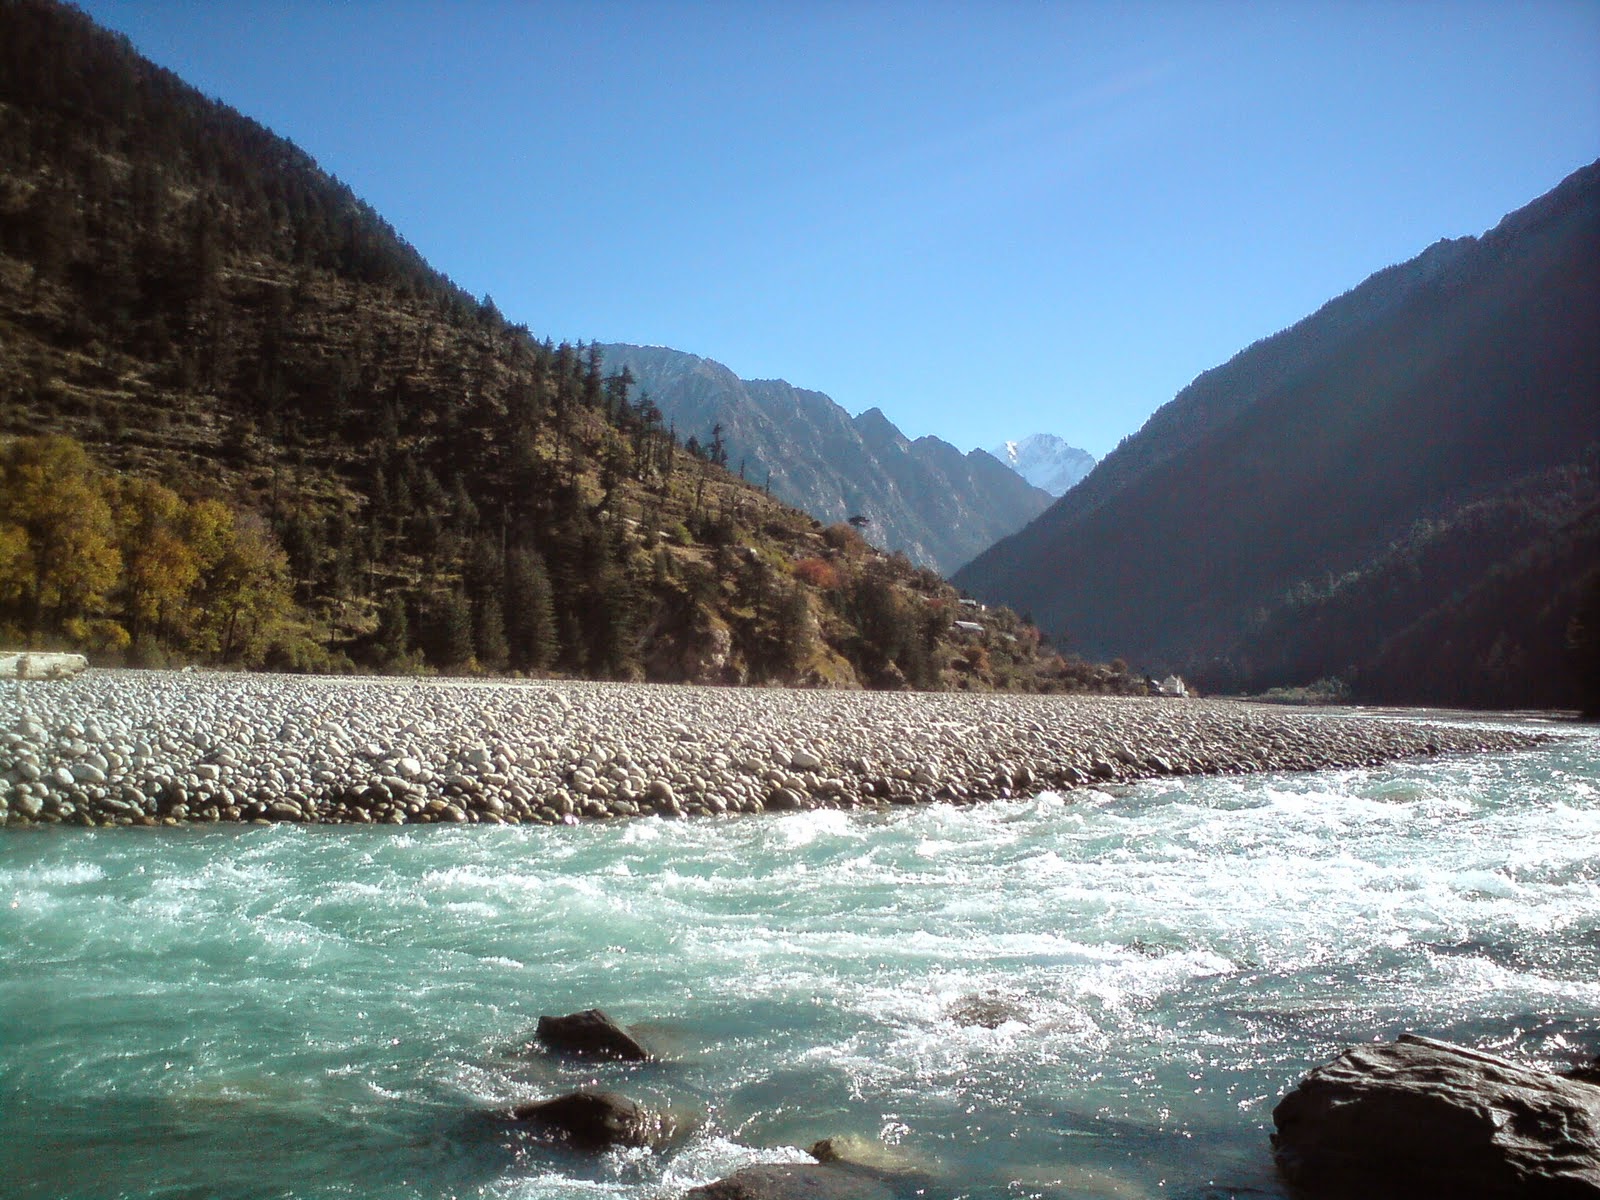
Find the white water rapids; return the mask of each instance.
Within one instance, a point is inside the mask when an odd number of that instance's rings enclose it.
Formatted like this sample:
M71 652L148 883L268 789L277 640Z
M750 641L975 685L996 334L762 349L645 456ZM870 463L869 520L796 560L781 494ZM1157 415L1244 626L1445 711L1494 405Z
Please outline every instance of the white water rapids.
M920 1167L919 1194L937 1198L1279 1196L1268 1147L1271 1106L1299 1076L1349 1043L1416 1031L1562 1066L1600 1049L1600 740L1567 726L1565 739L1529 753L1442 759L1357 771L1164 781L978 806L549 827L50 829L0 831L0 1178L18 1199L158 1197L674 1198L749 1161L796 1159L817 1138L849 1132L884 1139ZM507 1135L486 1113L589 1081L705 1118L697 1132L669 1150L582 1158ZM539 1016L599 1005L637 1028L664 1056L643 1067L576 1067L521 1050Z

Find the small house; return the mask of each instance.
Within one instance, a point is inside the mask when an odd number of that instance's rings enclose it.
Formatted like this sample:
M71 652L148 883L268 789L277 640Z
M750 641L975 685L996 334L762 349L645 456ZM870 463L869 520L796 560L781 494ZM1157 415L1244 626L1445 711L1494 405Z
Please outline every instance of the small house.
M1156 695L1183 698L1188 697L1188 690L1184 680L1175 674L1171 674L1162 680L1156 686Z

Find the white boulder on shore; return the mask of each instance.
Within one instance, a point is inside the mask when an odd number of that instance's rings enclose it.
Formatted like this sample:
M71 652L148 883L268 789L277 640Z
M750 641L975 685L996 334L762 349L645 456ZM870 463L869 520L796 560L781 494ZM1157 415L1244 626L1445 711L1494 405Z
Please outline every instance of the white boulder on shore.
M563 823L644 814L672 816L980 800L1166 775L1283 771L1373 765L1398 758L1454 751L1499 751L1530 745L1543 738L1518 732L1305 712L1211 699L1175 705L1154 698L950 693L872 693L537 681L420 680L89 670L68 687L0 687L0 823L167 824L202 821L357 823Z
M23 680L50 680L69 679L81 673L87 666L87 659L82 654L53 652L0 650L0 679Z

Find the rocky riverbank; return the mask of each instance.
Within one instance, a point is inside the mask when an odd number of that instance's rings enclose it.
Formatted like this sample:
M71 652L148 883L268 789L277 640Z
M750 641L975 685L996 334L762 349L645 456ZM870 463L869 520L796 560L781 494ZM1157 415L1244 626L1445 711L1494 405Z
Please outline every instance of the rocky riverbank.
M1511 750L1535 744L1537 735L1486 728L1432 725L1371 716L1306 713L1224 701L1097 697L829 692L556 682L359 679L91 670L76 680L3 685L0 697L0 824L146 825L217 821L344 823L559 823L656 813L671 816L980 800L1171 774L1282 771L1358 766L1428 754Z

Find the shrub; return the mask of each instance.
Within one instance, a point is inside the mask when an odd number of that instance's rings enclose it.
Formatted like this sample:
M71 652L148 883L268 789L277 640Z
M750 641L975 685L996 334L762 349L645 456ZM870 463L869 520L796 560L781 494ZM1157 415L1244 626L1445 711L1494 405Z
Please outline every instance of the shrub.
M826 544L836 550L845 552L848 556L853 557L867 549L867 542L853 527L841 522L830 525L823 532L823 538Z
M810 586L825 590L832 590L840 587L841 577L837 568L826 560L814 557L809 557L795 562L793 569L794 576Z

